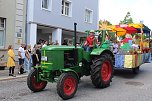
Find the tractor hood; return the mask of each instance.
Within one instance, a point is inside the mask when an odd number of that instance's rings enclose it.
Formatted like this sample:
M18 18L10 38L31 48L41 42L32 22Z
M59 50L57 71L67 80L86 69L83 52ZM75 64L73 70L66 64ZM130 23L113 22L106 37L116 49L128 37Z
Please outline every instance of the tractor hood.
M75 47L76 46L56 46L50 45L52 46L47 46L42 48L41 50L73 50ZM80 49L82 47L76 47L78 48Z

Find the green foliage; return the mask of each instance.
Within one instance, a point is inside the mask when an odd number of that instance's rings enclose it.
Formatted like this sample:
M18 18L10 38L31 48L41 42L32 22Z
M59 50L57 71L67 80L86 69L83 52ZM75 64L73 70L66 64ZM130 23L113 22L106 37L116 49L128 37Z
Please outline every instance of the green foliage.
M130 12L127 12L126 16L125 16L123 21L120 21L120 24L129 24L133 23L133 19L132 18Z

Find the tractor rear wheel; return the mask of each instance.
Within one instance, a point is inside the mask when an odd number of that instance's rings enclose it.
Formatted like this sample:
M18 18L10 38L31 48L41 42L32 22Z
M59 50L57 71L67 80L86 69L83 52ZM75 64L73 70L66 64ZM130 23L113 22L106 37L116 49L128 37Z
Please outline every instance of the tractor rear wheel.
M47 85L47 81L43 81L39 79L38 75L39 71L37 69L33 69L29 74L27 78L27 84L29 89L34 92L38 92L43 90L46 86Z
M65 100L72 98L75 94L77 90L78 84L78 79L76 75L74 74L76 73L68 72L66 73L62 73L59 78L57 84L57 92L60 97Z
M99 57L93 60L93 64L91 66L91 79L94 86L98 88L104 88L110 85L111 80L112 82L113 72L113 62L112 57L108 54L104 54Z

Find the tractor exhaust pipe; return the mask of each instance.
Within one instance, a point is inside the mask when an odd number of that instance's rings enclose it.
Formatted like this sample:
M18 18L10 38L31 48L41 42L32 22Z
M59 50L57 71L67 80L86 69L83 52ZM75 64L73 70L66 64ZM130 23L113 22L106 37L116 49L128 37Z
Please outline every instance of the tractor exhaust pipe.
M74 45L76 49L77 47L76 42L77 44L76 39L76 29L77 23L74 23Z

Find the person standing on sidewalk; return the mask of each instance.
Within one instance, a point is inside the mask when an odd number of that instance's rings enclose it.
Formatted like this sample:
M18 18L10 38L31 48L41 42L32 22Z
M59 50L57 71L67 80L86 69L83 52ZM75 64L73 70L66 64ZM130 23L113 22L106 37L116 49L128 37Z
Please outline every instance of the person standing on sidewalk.
M48 41L44 41L44 43L42 47L42 48L48 45Z
M27 46L27 50L28 50L29 56L31 57L29 58L29 70L31 70L31 67L32 67L32 63L34 63L32 62L32 50L31 50L31 45L29 45ZM30 72L30 71L29 72Z
M29 72L30 71L29 68L29 63L30 57L27 47L27 46L26 44L24 48L25 52L24 65L24 70L25 72Z
M15 67L15 58L14 60L15 55L11 44L10 46L9 44L8 49L8 56L7 67L9 67L9 76L14 76L15 77L14 71Z
M24 62L25 54L25 49L24 51L25 44L21 44L21 45L18 50L18 54L19 64L19 70L18 74L23 74L24 70L23 66Z
M34 47L32 51L32 55L33 53L32 57L33 67L38 66L40 65L41 61L41 54L40 49L41 45L34 45Z
M37 61L36 54L36 49L37 45L35 44L33 48L31 54L32 52L32 67L36 66Z
M36 60L37 58L36 66L39 66L41 63L41 53L40 48L41 50L41 45L37 45L36 50Z

